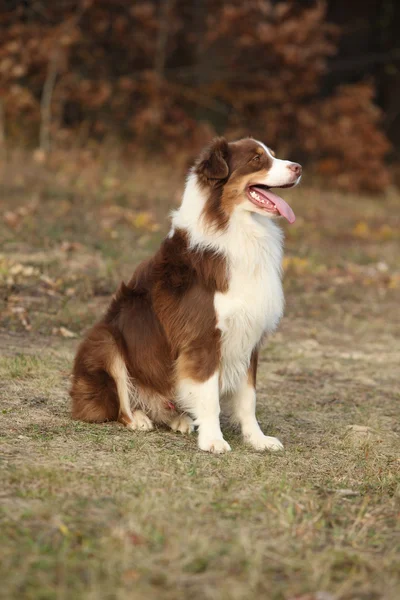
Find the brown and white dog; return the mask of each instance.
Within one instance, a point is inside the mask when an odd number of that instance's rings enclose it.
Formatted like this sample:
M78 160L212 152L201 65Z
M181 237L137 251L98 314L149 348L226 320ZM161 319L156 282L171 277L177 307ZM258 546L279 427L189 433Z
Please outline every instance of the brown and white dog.
M267 146L250 138L230 143L218 137L202 154L189 174L180 208L173 213L171 230L155 255L137 268L128 284L122 283L103 319L92 328L80 346L75 360L71 393L73 418L91 422L117 420L133 430L151 430L154 423L165 424L175 431L190 432L197 424L199 449L221 454L231 449L220 429L220 406L228 411L233 421L240 425L244 440L257 450L279 450L283 448L279 439L263 435L256 418L256 376L259 348L264 336L275 329L283 313L284 301L281 280L282 234L274 219L283 215L291 224L295 219L294 213L284 200L269 190L274 187L293 187L300 181L302 169L299 164L276 158Z

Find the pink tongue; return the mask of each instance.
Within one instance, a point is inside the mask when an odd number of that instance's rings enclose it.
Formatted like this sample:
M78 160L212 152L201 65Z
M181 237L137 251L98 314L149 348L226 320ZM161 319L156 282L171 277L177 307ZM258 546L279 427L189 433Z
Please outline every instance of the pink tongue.
M281 216L285 217L291 224L295 222L295 215L293 211L289 205L280 197L269 190L256 186L252 186L252 189L256 190L258 194L262 196L266 199L273 203Z

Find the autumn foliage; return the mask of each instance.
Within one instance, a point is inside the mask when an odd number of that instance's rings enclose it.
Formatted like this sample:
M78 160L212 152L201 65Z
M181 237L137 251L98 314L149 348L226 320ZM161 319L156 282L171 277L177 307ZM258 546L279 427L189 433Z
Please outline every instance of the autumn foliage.
M192 2L181 0L149 0L138 2L130 0L65 0L61 2L16 2L0 15L0 94L7 138L29 137L31 144L45 146L50 142L67 145L89 137L100 140L115 134L132 150L143 148L168 153L185 152L192 156L216 131L232 138L250 134L260 137L282 154L308 161L309 167L341 188L380 191L389 184L389 174L383 163L390 146L380 128L380 113L375 105L373 83L362 82L335 90L327 97L320 93L329 58L335 54L339 29L326 21L325 3L254 0L199 0Z

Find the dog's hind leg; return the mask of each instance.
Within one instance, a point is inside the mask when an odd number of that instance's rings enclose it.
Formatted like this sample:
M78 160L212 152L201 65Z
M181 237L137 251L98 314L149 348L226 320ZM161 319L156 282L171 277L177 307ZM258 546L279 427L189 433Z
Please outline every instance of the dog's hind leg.
M135 389L131 382L127 368L119 347L111 332L104 325L97 325L89 332L88 336L81 345L75 359L71 392L72 402L72 418L89 422L101 422L113 420L117 420L132 430L152 430L153 425L149 418L140 410L132 410L131 403L135 406Z
M186 434L191 434L194 430L194 422L190 416L184 413L183 413L174 417L168 424L172 431L181 433Z
M142 410L135 410L132 413L131 404L131 396L130 392L132 388L125 362L118 352L113 358L109 367L109 374L114 380L116 385L119 402L119 406L118 421L130 429L135 430L147 431L153 429L153 423Z

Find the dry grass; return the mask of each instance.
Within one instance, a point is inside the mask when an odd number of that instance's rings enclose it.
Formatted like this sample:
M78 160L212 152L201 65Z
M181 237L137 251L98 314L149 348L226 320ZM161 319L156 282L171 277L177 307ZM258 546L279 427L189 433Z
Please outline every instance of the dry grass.
M400 597L399 487L399 334L398 195L375 199L339 195L308 188L289 193L299 221L287 231L286 289L287 307L285 319L263 353L260 370L259 416L265 431L285 442L285 453L260 455L244 447L236 431L226 430L233 453L219 457L198 453L195 439L160 430L146 434L133 434L115 424L92 426L70 421L68 410L69 369L77 340L64 336L81 334L103 309L119 277L129 275L134 263L154 249L166 227L165 212L177 199L180 185L178 176L154 189L137 169L118 185L127 172L113 163L111 191L97 172L93 185L59 180L59 173L31 166L29 176L17 168L6 173L2 193L7 214L0 223L1 254L0 265L1 301L0 360L2 457L0 595L5 598L49 599L83 598L87 599L186 598L200 599L395 600Z

